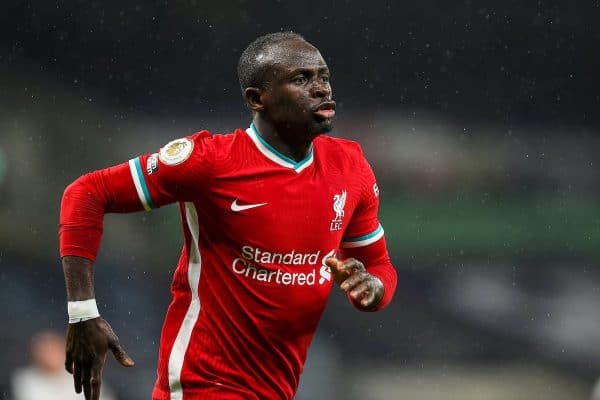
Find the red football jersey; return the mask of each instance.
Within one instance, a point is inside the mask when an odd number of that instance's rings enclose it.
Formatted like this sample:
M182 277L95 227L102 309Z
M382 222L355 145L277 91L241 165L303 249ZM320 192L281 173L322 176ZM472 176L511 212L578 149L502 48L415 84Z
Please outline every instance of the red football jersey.
M308 348L332 287L332 276L324 261L344 248L367 246L383 238L383 230L377 218L378 190L373 173L358 144L352 141L322 135L316 138L306 159L297 162L282 155L263 140L253 126L224 135L202 132L170 142L156 154L140 156L129 161L128 166L114 167L110 178L123 181L115 190L129 193L113 194L111 198L122 197L118 212L136 208L123 199L134 197L146 210L179 201L184 235L184 245L171 288L173 297L166 316L161 336L157 380L153 393L153 400L196 398L204 399L292 399L296 391ZM73 254L86 255L61 244L61 255ZM392 293L386 293L384 303L388 303Z

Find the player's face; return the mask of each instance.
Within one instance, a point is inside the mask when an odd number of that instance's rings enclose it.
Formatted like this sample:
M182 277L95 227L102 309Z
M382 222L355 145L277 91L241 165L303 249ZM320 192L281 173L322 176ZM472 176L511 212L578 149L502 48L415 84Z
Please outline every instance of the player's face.
M329 80L330 76L329 70L323 58L318 50L306 42L298 40L283 43L279 46L269 67L267 84L263 94L263 101L265 116L273 122L275 126L296 133L301 132L306 135L306 139L311 139L321 133L329 132L333 126L333 120L335 113L335 104L332 100L332 91Z

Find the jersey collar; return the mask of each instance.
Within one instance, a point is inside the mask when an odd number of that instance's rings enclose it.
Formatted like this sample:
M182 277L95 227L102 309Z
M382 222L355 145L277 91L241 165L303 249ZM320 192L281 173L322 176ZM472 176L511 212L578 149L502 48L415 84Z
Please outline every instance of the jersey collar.
M313 163L313 147L312 143L309 152L305 158L298 162L282 154L270 145L262 138L253 122L250 126L246 131L246 132L259 150L263 155L272 161L282 166L292 169L298 173L305 169Z

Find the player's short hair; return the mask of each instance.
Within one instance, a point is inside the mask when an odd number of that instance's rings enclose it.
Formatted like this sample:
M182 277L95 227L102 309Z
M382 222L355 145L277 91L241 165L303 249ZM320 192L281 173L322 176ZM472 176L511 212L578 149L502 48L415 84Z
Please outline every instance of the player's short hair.
M265 76L266 64L257 60L258 55L271 46L287 41L294 40L306 40L300 35L291 31L278 32L267 34L259 37L249 44L240 56L237 69L239 82L242 91L249 87L253 87L264 88Z

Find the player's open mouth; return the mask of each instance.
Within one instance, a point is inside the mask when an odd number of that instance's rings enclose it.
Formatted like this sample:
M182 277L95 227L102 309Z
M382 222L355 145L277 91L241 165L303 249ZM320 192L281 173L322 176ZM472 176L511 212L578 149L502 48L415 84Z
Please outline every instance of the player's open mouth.
M313 110L314 114L326 119L332 118L335 114L335 102L331 101L327 101L322 103Z

